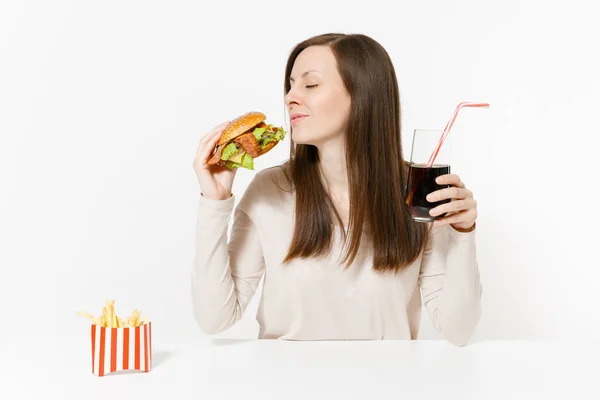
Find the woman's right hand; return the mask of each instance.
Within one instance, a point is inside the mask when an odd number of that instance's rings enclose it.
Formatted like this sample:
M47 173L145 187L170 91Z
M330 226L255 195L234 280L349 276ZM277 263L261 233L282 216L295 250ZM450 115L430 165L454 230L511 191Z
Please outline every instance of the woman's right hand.
M238 168L231 169L220 165L207 165L206 163L211 157L218 141L222 133L230 122L230 120L217 126L201 138L193 165L195 171L200 185L201 195L207 198L215 200L224 200L230 198L234 178Z

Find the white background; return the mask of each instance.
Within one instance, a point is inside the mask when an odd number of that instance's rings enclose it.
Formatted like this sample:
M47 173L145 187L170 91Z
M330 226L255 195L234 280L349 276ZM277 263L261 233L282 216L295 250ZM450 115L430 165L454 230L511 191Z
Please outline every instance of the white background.
M88 321L75 313L82 309L98 316L105 300L114 299L119 316L138 308L153 321L155 338L197 337L203 335L193 321L189 282L194 252L194 237L199 188L192 166L199 138L217 124L253 109L266 113L269 122L288 127L283 101L284 65L295 43L324 32L367 33L388 50L398 74L402 101L405 156L415 128L442 129L458 101L489 101L491 109L464 109L454 126L452 167L474 193L479 203L477 246L483 288L483 315L474 340L564 338L595 338L600 300L596 252L598 223L598 170L593 168L597 145L600 74L597 19L584 2L400 1L391 10L390 2L372 0L362 3L311 1L289 2L109 1L4 2L0 9L0 334L4 338L44 334L78 337L89 334ZM256 161L256 171L240 170L233 187L238 199L256 172L288 158L288 141ZM220 337L256 338L257 293L242 321ZM424 311L421 338L439 339Z

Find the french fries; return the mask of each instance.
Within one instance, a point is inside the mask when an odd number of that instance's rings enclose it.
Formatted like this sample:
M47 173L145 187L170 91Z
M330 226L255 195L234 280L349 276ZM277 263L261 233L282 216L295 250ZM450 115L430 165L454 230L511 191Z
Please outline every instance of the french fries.
M102 309L102 313L98 318L86 312L82 311L77 312L77 315L82 316L87 318L95 324L103 327L114 328L124 328L141 326L148 322L147 316L141 319L141 310L134 310L129 317L122 319L116 315L114 307L114 300L109 301L105 301L105 305Z

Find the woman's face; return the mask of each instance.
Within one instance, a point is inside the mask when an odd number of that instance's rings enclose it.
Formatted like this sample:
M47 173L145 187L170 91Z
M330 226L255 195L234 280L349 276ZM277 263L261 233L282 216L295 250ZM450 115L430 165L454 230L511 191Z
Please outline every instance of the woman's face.
M345 134L346 123L350 112L351 99L337 70L337 63L332 51L328 46L311 46L302 51L295 60L290 77L290 90L285 97L285 102L289 110L292 138L296 144L303 144L320 145L332 139L336 139Z

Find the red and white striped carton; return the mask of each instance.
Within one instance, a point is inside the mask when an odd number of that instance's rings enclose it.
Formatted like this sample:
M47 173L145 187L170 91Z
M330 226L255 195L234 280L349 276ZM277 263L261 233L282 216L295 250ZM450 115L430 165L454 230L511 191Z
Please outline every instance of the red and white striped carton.
M112 372L124 370L137 370L145 372L149 372L152 367L152 342L151 323L147 322L146 324L134 327L116 328L110 328L92 324L91 329L92 359L92 373L98 376L103 376Z

